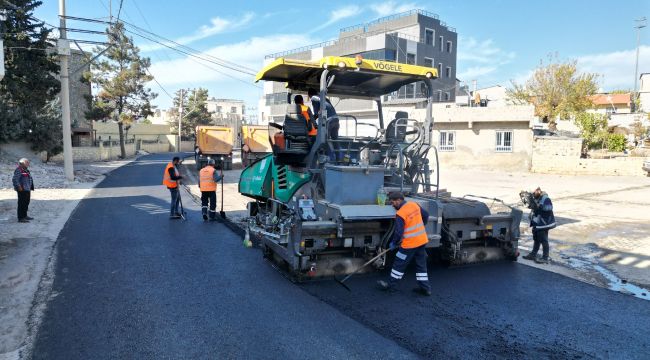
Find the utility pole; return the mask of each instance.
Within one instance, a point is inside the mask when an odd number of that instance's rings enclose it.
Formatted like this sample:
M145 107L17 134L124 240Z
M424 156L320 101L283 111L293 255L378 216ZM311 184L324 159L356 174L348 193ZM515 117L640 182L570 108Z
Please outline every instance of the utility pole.
M184 94L183 89L180 89L180 101L179 110L178 131L178 140L177 144L178 144L177 148L177 152L181 153L181 123L183 116L183 104Z
M636 101L639 95L639 92L637 87L638 77L638 65L639 57L640 35L640 30L646 26L646 17L644 17L635 20L636 24L635 28L637 29L637 39L635 68L634 87L634 97L632 101L634 109L634 112L637 112L636 105Z
M69 79L68 58L70 54L70 50L69 43L66 37L65 0L59 0L60 32L60 38L58 42L58 53L60 57L60 67L61 96L63 139L64 171L67 181L74 181L71 133L70 106L69 89Z

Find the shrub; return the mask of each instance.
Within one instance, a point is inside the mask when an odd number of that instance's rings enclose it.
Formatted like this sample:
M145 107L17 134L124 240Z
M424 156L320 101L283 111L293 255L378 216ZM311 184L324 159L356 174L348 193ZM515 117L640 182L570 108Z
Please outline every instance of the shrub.
M618 152L624 152L627 141L625 135L621 134L609 134L607 138L607 148L609 151Z

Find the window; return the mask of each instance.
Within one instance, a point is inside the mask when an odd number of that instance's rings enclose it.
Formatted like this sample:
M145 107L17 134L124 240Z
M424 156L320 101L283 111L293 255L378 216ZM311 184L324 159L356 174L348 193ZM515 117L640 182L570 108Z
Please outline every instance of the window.
M449 101L450 99L450 94L449 92L445 92L445 97L444 95L445 101Z
M451 41L447 41L447 52L450 53L452 52L452 43Z
M216 108L216 112L218 113L222 113L222 106L217 106Z
M512 152L513 131L509 130L497 130L496 133L496 145L495 152Z
M442 100L442 90L439 90L438 93L438 101L441 102Z
M405 89L405 97L408 98L414 98L415 96L415 84L409 84L404 87Z
M408 64L415 65L416 57L416 55L411 53L407 53L406 62Z
M449 78L451 77L451 67L446 67L446 77Z
M231 113L236 114L237 112L237 107L233 107L235 106L231 107Z
M425 56L424 61L424 66L432 68L434 63L434 59L432 58L426 58Z
M435 34L435 30L426 28L425 31L425 44L433 46L434 44Z
M438 77L441 77L442 75L442 63L438 63L438 69L437 67L438 73Z
M388 49L382 49L378 50L374 50L358 53L345 55L349 57L353 57L358 54L362 55L364 59L373 60L381 60L396 61L396 54L397 54L396 50Z
M439 144L439 150L442 151L455 151L455 131L440 131Z
M443 46L444 40L443 36L440 36L439 39L439 45L440 51L443 51L444 50Z

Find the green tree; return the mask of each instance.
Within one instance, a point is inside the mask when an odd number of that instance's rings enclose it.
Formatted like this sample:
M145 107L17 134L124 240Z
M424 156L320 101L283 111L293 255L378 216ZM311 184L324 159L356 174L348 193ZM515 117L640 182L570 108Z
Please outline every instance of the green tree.
M583 151L596 148L603 148L606 144L608 136L608 124L607 117L602 114L582 112L576 115L574 120L577 127L580 129L581 135L584 141L584 146Z
M118 22L108 29L108 43L110 47L100 60L91 65L91 71L85 74L86 79L99 86L100 90L90 101L90 110L85 114L88 119L105 121L110 120L116 121L118 125L121 154L122 159L126 156L125 145L124 128L137 119L153 115L150 101L158 95L145 86L154 78L147 72L150 65L150 59L140 56L138 47L134 46L133 39L125 34L124 24ZM94 50L99 52L104 49L98 48Z
M597 75L590 73L578 73L576 61L560 62L550 56L548 65L542 62L525 84L518 84L512 80L512 88L507 90L508 97L515 103L529 103L534 105L537 115L549 122L549 127L555 130L557 118L568 119L590 108L592 103L588 96L595 94L597 90Z
M51 157L63 151L63 141L61 104L58 98L45 106L43 110L37 116L33 123L32 127L29 131L27 138L32 144L32 149L40 152L45 150L47 162Z
M41 5L42 1L28 0L12 0L11 3L0 1L0 12L5 12L5 20L0 22L0 29L4 41L5 77L0 83L0 141L24 139L29 139L30 130L44 121L42 113L48 111L47 106L56 98L60 91L60 83L56 76L60 70L54 51L47 51L55 47L50 37L52 31L45 27L44 23L36 20L33 16L34 9Z
M212 123L211 116L207 109L208 90L203 88L196 88L188 91L182 90L183 97L182 101L183 107L183 118L181 122L181 136L187 138L193 137L196 126L201 125L209 125ZM179 110L181 103L181 90L178 90L175 94L173 102L173 108L169 110L172 120L170 120L171 131L177 134L178 128L178 118L180 115Z

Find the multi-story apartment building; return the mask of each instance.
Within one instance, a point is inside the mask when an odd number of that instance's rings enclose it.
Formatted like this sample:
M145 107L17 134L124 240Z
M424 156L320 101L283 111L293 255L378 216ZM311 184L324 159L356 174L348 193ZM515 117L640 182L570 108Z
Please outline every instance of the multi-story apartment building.
M338 39L268 55L264 58L267 63L281 57L303 60L317 60L325 56L353 56L360 54L367 59L392 61L438 68L439 77L435 82L434 100L454 103L456 94L456 80L457 38L456 30L439 19L438 15L422 10L413 10L381 18L370 22L341 29ZM279 120L283 118L286 111L287 91L282 83L265 82L264 93L259 105L261 121ZM391 94L385 96L382 100L385 104L396 103L415 106L423 101L425 97L423 84L410 84ZM373 116L376 112L375 102L359 100L347 100L335 104L339 112L354 114L358 117Z

